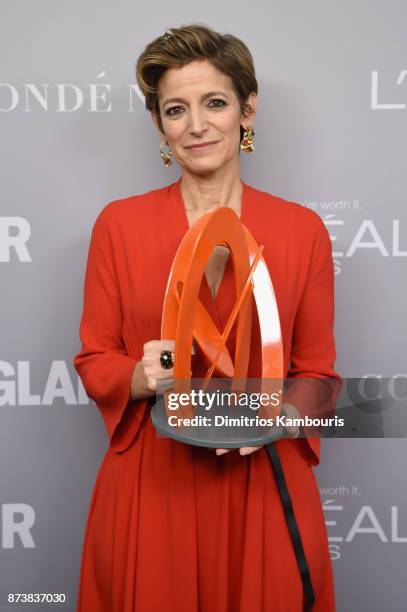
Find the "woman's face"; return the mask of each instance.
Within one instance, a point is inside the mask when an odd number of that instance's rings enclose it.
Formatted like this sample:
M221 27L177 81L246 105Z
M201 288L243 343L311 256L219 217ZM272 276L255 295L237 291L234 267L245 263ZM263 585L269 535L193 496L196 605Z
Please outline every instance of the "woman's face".
M211 173L229 165L238 163L240 140L240 125L246 128L252 127L255 112L256 94L250 94L247 100L254 111L246 116L242 115L238 98L233 88L231 78L219 71L207 60L191 62L180 69L173 68L166 70L159 82L159 102L161 118L164 132L160 132L161 138L167 141L179 165L192 173L203 175ZM158 129L157 119L152 112L153 119Z

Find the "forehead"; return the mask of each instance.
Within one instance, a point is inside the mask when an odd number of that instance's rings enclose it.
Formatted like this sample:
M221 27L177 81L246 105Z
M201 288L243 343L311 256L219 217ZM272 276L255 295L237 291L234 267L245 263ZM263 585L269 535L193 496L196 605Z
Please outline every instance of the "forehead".
M181 68L170 68L165 71L159 82L158 91L161 99L175 95L181 96L194 95L200 95L211 89L223 90L227 93L233 92L233 84L231 78L220 71L206 60L200 61L193 61L189 63Z

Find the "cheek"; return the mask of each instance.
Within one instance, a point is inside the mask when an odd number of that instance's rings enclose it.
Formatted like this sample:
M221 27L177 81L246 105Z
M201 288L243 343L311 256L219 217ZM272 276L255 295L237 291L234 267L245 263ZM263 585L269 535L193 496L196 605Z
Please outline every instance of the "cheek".
M218 128L221 133L223 133L233 147L236 141L240 141L240 125L235 115L234 115L223 122L219 122Z
M184 132L184 129L179 120L177 123L173 122L167 124L163 122L164 133L169 141L176 145L181 138Z

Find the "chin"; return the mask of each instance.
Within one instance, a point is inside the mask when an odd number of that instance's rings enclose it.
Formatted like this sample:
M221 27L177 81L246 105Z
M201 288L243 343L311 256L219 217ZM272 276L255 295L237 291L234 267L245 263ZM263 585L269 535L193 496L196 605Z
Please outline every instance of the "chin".
M215 161L210 162L209 160L202 160L201 163L196 163L187 165L186 168L190 172L198 175L202 175L211 174L220 170L225 166L225 162Z
M189 168L189 171L193 174L199 175L201 176L208 175L212 174L221 168L221 166L208 166L206 167L193 167Z

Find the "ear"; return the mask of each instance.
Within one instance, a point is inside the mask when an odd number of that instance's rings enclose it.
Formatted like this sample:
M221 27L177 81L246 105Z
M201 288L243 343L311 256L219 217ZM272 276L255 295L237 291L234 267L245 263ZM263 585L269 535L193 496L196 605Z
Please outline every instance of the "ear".
M166 137L164 133L160 130L158 119L155 111L150 111L150 114L154 125L156 129L159 134L161 140L166 140Z
M251 92L247 98L244 105L244 110L240 118L240 123L245 129L249 127L253 127L253 123L256 115L257 109L257 103L258 97L255 92Z

